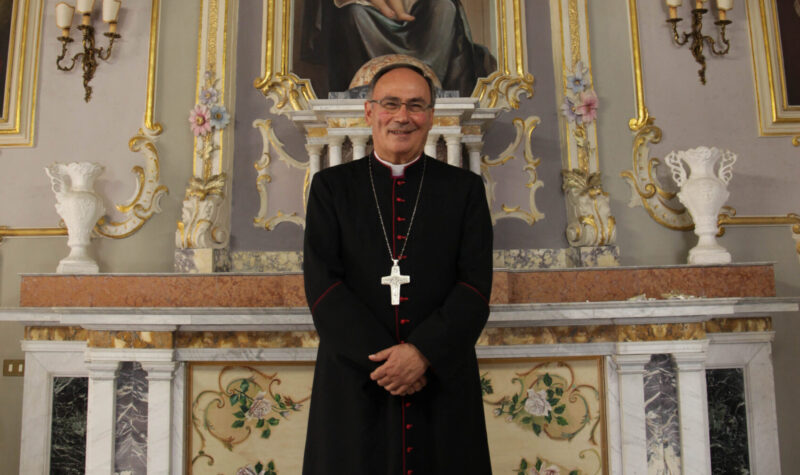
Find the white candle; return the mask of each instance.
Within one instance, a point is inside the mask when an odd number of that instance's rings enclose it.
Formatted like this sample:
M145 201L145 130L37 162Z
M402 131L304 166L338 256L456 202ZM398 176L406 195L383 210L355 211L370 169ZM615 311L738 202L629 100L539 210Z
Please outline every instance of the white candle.
M717 6L719 10L728 10L732 9L733 5L733 0L717 0Z
M682 4L682 0L666 0L666 4L670 7L680 7Z
M107 23L116 22L121 4L121 0L103 0L103 21Z
M68 4L63 2L59 2L55 7L56 11L56 20L57 26L63 30L65 29L68 30L71 26L73 20L74 12L74 7Z
M91 14L93 8L94 0L77 0L77 12L84 14Z
M695 4L695 8L698 9L702 9L704 8L703 3L707 0L696 0Z

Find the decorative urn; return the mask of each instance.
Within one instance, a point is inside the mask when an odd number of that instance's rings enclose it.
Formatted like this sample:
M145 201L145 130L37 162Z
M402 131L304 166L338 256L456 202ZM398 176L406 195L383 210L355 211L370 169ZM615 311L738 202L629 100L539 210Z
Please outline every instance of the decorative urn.
M88 254L92 230L99 219L104 215L105 211L102 198L94 190L94 180L104 171L104 167L96 163L90 162L74 162L66 164L57 162L44 168L51 181L52 189L56 197L56 210L66 225L68 233L68 245L70 249L69 255L60 261L57 269L58 273L84 274L89 273L98 273L99 269L98 265Z
M718 213L729 196L727 186L732 176L732 166L736 160L736 155L729 151L722 151L717 148L702 146L684 151L672 152L665 157L665 161L671 172L674 180L680 189L678 196L679 200L689 211L695 224L695 234L699 236L698 244L689 251L688 264L724 264L732 262L730 253L716 242L716 235L718 231ZM689 171L688 176L686 170L687 166Z

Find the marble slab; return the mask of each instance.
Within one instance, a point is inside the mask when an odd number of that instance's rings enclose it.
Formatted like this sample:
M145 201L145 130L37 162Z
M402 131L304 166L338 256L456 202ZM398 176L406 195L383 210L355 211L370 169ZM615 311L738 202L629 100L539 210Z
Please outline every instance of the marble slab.
M676 369L670 354L656 354L651 356L650 362L645 365L644 382L644 388L647 440L647 451L648 471L650 475L681 473L681 448Z
M83 327L95 330L156 331L217 331L221 330L254 331L310 331L315 329L307 308L228 308L222 307L210 308L188 307L179 308L53 307L47 308L0 308L0 321L13 321L32 326L52 326ZM722 298L675 300L555 303L503 305L492 305L487 328L500 327L586 325L625 325L705 322L717 317L760 317L782 312L794 312L800 308L797 297L780 298Z
M716 475L731 474L750 475L747 421L747 412L745 398L744 377L742 368L727 368L725 369L710 369L706 371L707 390L712 473Z
M139 363L133 362L122 362L120 368L116 383L116 418L115 441L115 471L119 473L127 473L131 475L147 475L147 418L148 410L147 403L148 387L145 372Z
M54 377L53 382L53 397L50 458L50 472L65 475L82 475L85 470L87 401L88 391L88 379L80 377Z
M120 274L74 275L30 274L21 276L20 307L306 307L302 274L284 273L278 275L221 273L217 274ZM708 298L731 297L771 297L775 295L774 271L772 264L737 264L722 266L619 267L523 271L495 271L491 303L502 304L549 302L620 301L638 297L662 299L669 293Z

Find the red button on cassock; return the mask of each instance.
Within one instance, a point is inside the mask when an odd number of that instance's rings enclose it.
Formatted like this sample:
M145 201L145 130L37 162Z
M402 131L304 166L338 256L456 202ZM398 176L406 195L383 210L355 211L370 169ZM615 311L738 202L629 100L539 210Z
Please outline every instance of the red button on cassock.
M404 325L410 323L410 320L406 319L401 319L400 322L401 325Z
M405 428L407 429L405 430L409 430L413 428L413 424L406 424Z
M397 202L402 202L400 203L407 201L403 199L404 198L398 197L396 199Z
M408 452L406 453L411 453L413 449L414 448L410 446L408 447L407 447L406 451Z

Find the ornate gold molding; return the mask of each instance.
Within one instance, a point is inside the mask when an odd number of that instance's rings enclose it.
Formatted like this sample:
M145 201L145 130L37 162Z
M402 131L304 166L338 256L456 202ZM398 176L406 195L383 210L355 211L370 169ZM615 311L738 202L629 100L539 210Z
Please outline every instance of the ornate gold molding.
M800 215L794 213L790 213L785 216L736 216L736 209L726 206L718 216L717 222L719 229L718 236L722 236L726 231L726 226L779 226L786 225L791 226L792 236L796 243L795 247L798 255L798 259L800 259Z
M642 61L639 34L637 4L637 0L629 0L628 8L629 8L631 39L633 57L635 94L636 100L637 116L629 120L629 127L632 131L637 132L646 126L654 123L655 119L649 116L648 110L645 104L645 98L643 82Z
M6 226L0 226L0 243L2 243L3 238L12 237L32 237L55 236L65 236L68 234L66 228L10 228Z
M568 241L572 247L595 246L601 246L614 244L616 236L616 220L610 213L609 195L602 188L601 176L600 172L590 173L582 169L574 169L572 170L561 170L563 179L562 188L567 198L568 225L566 231Z
M290 71L290 44L292 40L292 23L294 4L289 0L264 0L264 41L262 75L253 82L254 87L273 100L270 112L274 114L285 114L289 112L309 109L309 102L317 97L309 80L299 77ZM478 98L480 107L489 108L515 109L519 107L519 98L523 93L532 98L534 78L527 70L525 50L526 40L524 25L524 0L495 0L495 7L497 23L498 69L487 77L478 79L472 97Z
M133 152L143 154L146 161L146 166L134 166L132 172L136 177L135 189L131 198L126 202L116 205L116 209L122 214L122 219L113 221L104 216L95 227L97 233L106 237L118 239L127 237L135 233L155 214L161 212L160 199L168 192L168 188L160 183L160 161L156 142L163 130L162 125L155 120L155 96L160 0L152 0L146 96L143 126L129 141L129 149Z
M13 2L9 34L8 55L5 67L5 87L0 93L4 94L5 99L0 121L0 147L30 147L34 146L35 122L37 105L39 60L44 0L22 0Z
M685 231L693 229L694 225L691 217L684 206L679 203L676 193L664 189L658 180L656 169L661 163L658 158L650 157L650 151L649 144L655 144L661 142L662 130L654 125L646 125L638 130L634 138L632 153L633 169L621 172L621 176L628 182L632 189L632 194L628 206L633 207L641 205L656 222L670 229Z
M524 138L524 151L523 155L526 163L523 169L529 176L529 180L524 186L529 189L529 210L522 210L520 206L510 207L504 204L500 205L502 211L492 212L491 217L493 225L500 219L510 218L521 219L531 226L537 221L544 218L544 214L539 211L535 202L535 190L545 185L538 178L536 170L541 161L533 156L531 145L531 135L541 120L534 115L524 120L520 118L513 119L512 123L517 131L514 141L495 159L491 159L487 156L481 157L481 173L485 180L487 199L491 210L495 200L495 189L497 184L490 172L490 167L501 166L517 157L514 153L518 150Z
M275 216L268 217L268 195L267 184L271 182L272 176L268 173L271 161L270 146L278 153L278 158L289 166L301 170L305 170L303 189L303 211L306 205L308 189L310 182L310 171L308 162L300 162L292 158L285 150L283 144L276 136L272 127L272 121L259 119L253 122L253 127L259 129L262 137L263 149L261 158L254 165L258 175L256 183L260 199L260 206L259 211L253 222L256 227L272 230L278 225L284 222L290 222L304 228L305 220L296 213L286 214L279 210Z

